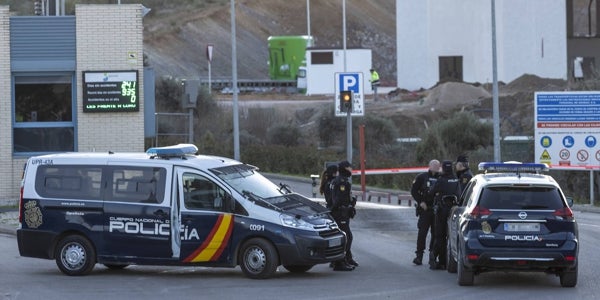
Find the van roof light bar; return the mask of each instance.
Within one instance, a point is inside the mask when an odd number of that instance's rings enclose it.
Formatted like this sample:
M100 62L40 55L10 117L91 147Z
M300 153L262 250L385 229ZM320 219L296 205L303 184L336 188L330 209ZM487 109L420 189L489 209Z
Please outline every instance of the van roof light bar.
M192 144L179 144L175 145L162 147L155 147L149 148L146 152L152 159L156 157L162 158L166 158L179 157L183 158L187 155L194 155L198 152L198 148Z
M479 171L490 172L514 172L518 174L523 172L524 173L534 173L538 174L544 171L548 171L549 169L548 165L543 163L531 163L509 162L500 163L496 162L481 162L478 166Z

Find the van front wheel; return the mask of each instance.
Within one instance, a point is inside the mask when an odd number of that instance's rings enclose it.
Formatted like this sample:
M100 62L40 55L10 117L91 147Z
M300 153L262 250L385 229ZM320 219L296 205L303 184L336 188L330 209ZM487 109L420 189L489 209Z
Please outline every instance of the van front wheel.
M70 235L62 239L58 244L56 249L55 258L57 266L64 274L72 276L77 276L89 274L92 270L96 262L95 251L91 243L84 237L77 235Z
M271 277L276 271L278 264L278 255L273 245L269 242L260 238L255 238L249 240L243 244L240 254L240 266L244 274L248 277L254 279L265 279Z

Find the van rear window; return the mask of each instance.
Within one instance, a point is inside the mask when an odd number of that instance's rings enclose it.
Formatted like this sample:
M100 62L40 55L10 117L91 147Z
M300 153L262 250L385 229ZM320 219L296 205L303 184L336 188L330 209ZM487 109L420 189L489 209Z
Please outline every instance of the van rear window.
M43 165L38 167L35 186L37 193L46 198L55 198L85 200L102 200L122 202L155 203L160 203L164 200L166 176L166 169L157 167L110 166L66 165ZM109 184L101 184L106 181Z
M166 169L157 167L142 167L120 166L110 167L109 178L112 193L109 194L106 200L109 201L129 202L152 203L161 203L164 199L166 175Z
M44 165L39 167L38 166L35 186L37 193L44 197L51 198L78 199L82 199L97 200L101 199L101 190L102 168L97 166L86 166L76 165L70 166L65 165L61 166Z

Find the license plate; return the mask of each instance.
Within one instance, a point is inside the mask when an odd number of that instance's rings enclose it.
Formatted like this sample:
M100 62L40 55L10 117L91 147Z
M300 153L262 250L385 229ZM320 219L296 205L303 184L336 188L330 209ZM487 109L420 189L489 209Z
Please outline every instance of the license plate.
M510 232L539 232L540 230L540 223L504 223L504 230Z
M332 239L328 241L329 247L332 247L341 246L342 242L342 238L334 238L336 239Z

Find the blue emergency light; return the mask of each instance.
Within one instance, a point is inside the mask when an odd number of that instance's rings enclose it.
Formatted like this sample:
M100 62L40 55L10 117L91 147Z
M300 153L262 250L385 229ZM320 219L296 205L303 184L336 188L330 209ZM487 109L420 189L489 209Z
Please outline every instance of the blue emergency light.
M192 144L179 144L175 145L162 147L153 147L148 149L145 153L153 157L182 157L186 155L194 155L198 152L198 148Z
M538 173L549 170L548 164L538 163L531 163L509 162L500 163L496 162L481 162L478 166L479 171L490 172L514 172L519 173L523 172Z

